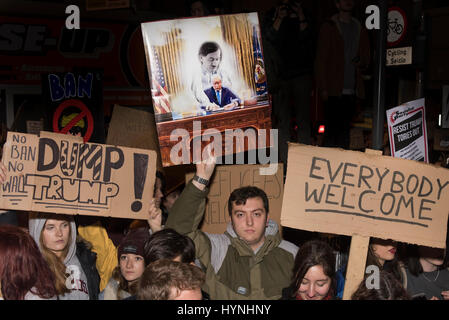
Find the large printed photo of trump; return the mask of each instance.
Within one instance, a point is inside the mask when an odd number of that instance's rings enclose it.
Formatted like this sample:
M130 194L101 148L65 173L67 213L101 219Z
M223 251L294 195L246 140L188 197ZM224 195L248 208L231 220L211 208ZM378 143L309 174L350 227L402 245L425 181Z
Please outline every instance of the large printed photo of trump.
M177 19L142 23L142 32L152 93L153 104L156 122L168 121L203 116L216 112L235 110L268 103L266 78L257 13L238 14L195 18Z
M223 136L221 143L215 133L214 143L223 146L222 154L234 154L262 148L272 143L267 138L255 139L271 127L271 105L269 99L258 17L256 13L239 14L168 20L142 23L141 27L145 50L154 112L163 167L180 164L173 160L172 148L177 145L177 136L172 136L182 128L189 136L183 135L183 140L187 146L184 150L200 151L192 141L199 135L211 134L211 130ZM234 139L231 135L227 136L230 130L239 136L243 130L247 140L225 144L226 139ZM191 153L190 159L194 159Z

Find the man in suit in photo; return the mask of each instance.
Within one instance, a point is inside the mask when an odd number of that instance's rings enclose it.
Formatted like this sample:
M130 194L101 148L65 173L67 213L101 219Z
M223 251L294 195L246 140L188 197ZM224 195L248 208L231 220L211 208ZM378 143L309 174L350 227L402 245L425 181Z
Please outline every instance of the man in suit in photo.
M209 88L203 91L209 99L209 101L212 103L204 108L208 111L231 110L240 106L241 101L239 97L234 94L230 89L222 86L222 78L218 75L214 75L212 78L212 87Z

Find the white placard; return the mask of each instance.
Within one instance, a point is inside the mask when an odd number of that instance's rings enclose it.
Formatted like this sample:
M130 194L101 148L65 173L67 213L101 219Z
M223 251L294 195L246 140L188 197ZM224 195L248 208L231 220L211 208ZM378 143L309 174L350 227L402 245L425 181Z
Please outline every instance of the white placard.
M386 111L387 117L389 138L390 142L390 150L393 157L428 162L428 149L426 125L425 114L425 98L412 101L390 109Z

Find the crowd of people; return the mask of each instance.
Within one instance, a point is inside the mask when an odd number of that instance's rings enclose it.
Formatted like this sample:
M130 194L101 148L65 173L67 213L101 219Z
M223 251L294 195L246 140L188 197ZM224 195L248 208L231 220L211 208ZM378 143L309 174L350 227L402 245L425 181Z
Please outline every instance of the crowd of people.
M311 239L299 246L282 238L279 225L270 218L269 200L264 190L250 185L233 190L229 196L227 207L230 221L224 234L212 234L201 231L200 224L204 216L209 186L217 164L210 147L205 147L206 159L196 165L196 175L182 188L166 194L164 175L158 171L148 221L122 220L115 230L106 218L35 212L4 212L0 214L0 299L9 300L224 300L234 299L263 300L341 300L344 288L346 265L341 266L336 263L338 250L322 239ZM339 12L324 23L315 42L309 18L298 2L282 0L263 24L266 50L274 61L269 74L278 76L273 97L274 110L279 121L281 162L285 163L291 110L300 122L297 141L310 144L310 125L309 102L313 76L325 105L327 124L325 145L348 148L350 119L354 113L357 98L363 97L362 72L370 62L369 43L366 32L352 15L355 0L334 0ZM384 239L371 238L365 269L377 271L373 279L368 273L351 297L355 300L409 300L414 299L449 300L449 257L446 250L406 244ZM199 94L207 103L217 98L216 105L237 104L238 97L225 98L224 89L217 97L213 91L208 98L200 85ZM209 13L199 0L191 5L191 16L201 16ZM223 74L212 79L221 90L225 88L226 78ZM201 57L221 52L209 42L210 49L200 52ZM0 184L5 181L8 174L4 165L0 163ZM20 224L18 217L26 215L28 227ZM215 13L220 14L223 8L216 8Z
M156 184L147 221L129 221L117 246L111 238L111 233L99 217L65 215L52 213L32 212L28 213L28 228L4 221L0 226L0 297L7 300L202 300L256 299L261 300L340 300L346 271L336 269L335 248L321 239L310 239L299 247L281 237L278 224L270 218L269 201L265 191L253 186L245 186L232 191L228 200L228 212L231 219L224 234L204 233L199 227L205 212L209 183L213 178L216 162L210 145L205 148L206 159L196 165L196 174L176 196L164 220L162 209L165 199L161 181ZM352 296L353 300L405 300L416 299L449 300L449 260L445 250L400 243L390 240L371 238L366 263L366 271L378 270L373 279L369 271ZM0 182L4 182L7 176L6 167L1 163ZM23 215L27 213L13 212L9 214ZM159 172L157 179L165 179Z

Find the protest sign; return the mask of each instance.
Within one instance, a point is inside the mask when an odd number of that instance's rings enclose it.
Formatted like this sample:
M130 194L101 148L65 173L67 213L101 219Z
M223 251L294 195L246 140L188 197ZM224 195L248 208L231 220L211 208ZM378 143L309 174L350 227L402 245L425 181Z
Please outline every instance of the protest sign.
M425 99L418 99L390 109L386 111L387 116L388 128L390 143L390 150L393 157L420 161L429 162L428 157L427 132L426 128L425 107Z
M104 143L105 139L103 109L103 91L102 76L101 72L68 72L66 73L54 73L42 75L42 90L52 124L52 128L55 133L65 133L69 132L77 134L78 133L84 138L84 142Z
M162 169L162 164L160 158L159 148L155 123L153 114L147 111L116 105L115 104L113 111L107 135L106 144L113 145L152 150L156 151L158 155L157 164L158 169Z
M360 270L360 265L364 267L369 237L373 237L441 248L445 247L448 212L447 199L449 195L449 173L447 169L414 161L378 155L331 148L324 148L294 144L290 144L288 157L289 161L281 215L281 225L303 230L352 236L351 249L360 252L354 255L358 265L355 269ZM347 277L356 274L356 278L360 278L353 269L354 262L349 261Z
M260 136L261 131L265 132L271 128L271 106L269 100L264 60L262 53L261 36L257 12L250 13L146 22L141 25L156 124L163 165L165 167L182 164L196 163L196 157L206 146L200 142L207 142L213 137L215 155L225 155L258 149L263 149L272 144L268 134ZM239 135L244 129L248 142L233 141L235 135Z
M156 155L155 151L89 143L83 143L79 138L68 135L41 132L40 137L36 135L13 132L9 132L4 148L2 161L8 170L7 178L0 191L0 208L7 209L88 215L117 217L133 219L147 219L149 206L153 193L156 164Z
M267 165L221 165L216 167L214 175L209 187L210 191L207 198L206 211L201 230L210 233L222 233L226 230L227 224L230 220L228 209L228 200L231 193L234 189L246 186L255 186L265 191L269 200L269 217L280 225L280 214L282 205L283 187L283 165L281 162L275 175L260 175L260 168L265 168ZM186 174L186 182L193 178L193 173Z
M448 210L447 201L449 194L449 170L422 163L385 156L370 155L359 152L291 144L289 150L289 163L283 201L281 220L283 225L305 230L346 235L356 234L435 247L444 248L445 244Z

